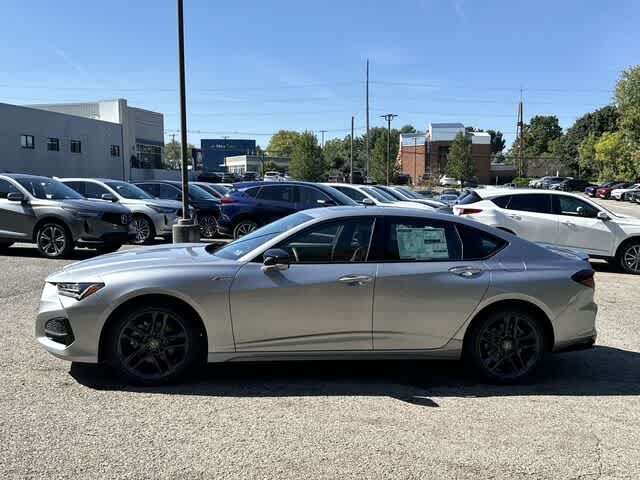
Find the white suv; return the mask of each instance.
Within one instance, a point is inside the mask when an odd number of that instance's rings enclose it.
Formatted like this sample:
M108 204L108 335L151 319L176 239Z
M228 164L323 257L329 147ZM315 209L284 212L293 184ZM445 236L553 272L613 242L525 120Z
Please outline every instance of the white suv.
M636 183L626 188L621 188L612 190L610 194L610 199L621 200L626 200L625 194L629 193L633 191L637 191L640 190L640 183Z
M472 191L460 199L454 207L454 214L466 216L480 222L514 234L531 241L545 242L582 250L592 257L616 261L626 272L640 275L640 219L614 213L581 196L563 192L526 190L483 189Z

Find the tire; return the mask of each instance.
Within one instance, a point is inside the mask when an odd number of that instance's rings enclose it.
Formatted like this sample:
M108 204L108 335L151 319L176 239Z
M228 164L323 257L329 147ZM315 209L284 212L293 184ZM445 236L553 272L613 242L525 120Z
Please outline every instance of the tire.
M215 237L217 233L218 229L217 221L214 215L203 215L199 220L199 224L202 237L210 239Z
M152 243L156 235L155 229L152 221L147 217L143 215L134 215L131 221L131 227L134 229L135 238L130 242L137 245L146 245Z
M128 383L144 385L160 385L180 380L202 357L202 337L198 322L181 309L169 303L159 303L150 305L142 305L127 309L108 326L104 340L105 358L107 365Z
M41 255L47 258L68 258L74 250L74 243L70 233L66 226L58 222L48 222L41 225L36 234L36 242L37 248Z
M104 245L97 247L96 251L102 254L106 254L115 252L119 250L122 246L122 244L107 244L109 245Z
M622 244L619 249L617 257L618 265L624 272L636 275L640 275L640 239L632 239Z
M492 383L503 384L510 384L522 382L534 373L543 361L547 350L547 341L541 321L528 310L516 307L512 308L507 307L492 310L472 324L465 338L463 350L463 359L469 368L480 377Z
M233 236L235 240L249 233L258 228L258 224L252 220L245 219L238 222L235 226L233 232Z
M2 251L6 250L14 244L15 243L11 241L7 242L3 241L1 242L0 243L0 251Z

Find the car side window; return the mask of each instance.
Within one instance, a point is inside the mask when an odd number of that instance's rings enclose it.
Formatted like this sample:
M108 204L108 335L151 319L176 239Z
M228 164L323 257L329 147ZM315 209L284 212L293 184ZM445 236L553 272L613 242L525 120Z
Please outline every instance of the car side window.
M105 188L98 184L90 182L84 182L84 191L83 196L90 199L101 199L103 194L109 194L110 192Z
M66 181L68 182L64 182L64 184L71 188L79 194L84 196L84 182L76 181Z
M298 194L298 203L308 206L321 206L321 202L320 204L319 201L324 202L328 202L332 200L325 194L319 190L311 187L302 186L297 188Z
M382 262L417 262L456 261L461 259L461 244L454 225L450 222L424 218L400 217L387 217L384 222L385 227L378 232L375 237L370 259Z
M294 235L280 244L275 248L281 248L289 253L292 263L355 263L367 261L374 220L370 217L360 217L358 218L332 221L313 226Z
M511 201L511 195L504 195L506 196L502 196L494 198L491 201L498 206L502 208L507 208L507 204L508 206L510 199Z
M157 189L155 184L152 184L146 183L144 184L137 184L137 186L146 192L150 195L154 197L158 197L158 189Z
M459 223L456 227L462 243L462 260L481 260L492 256L506 246L508 242L500 238L483 231Z
M0 198L2 199L6 199L8 194L11 193L19 192L19 190L10 182L6 180L2 179L0 179Z
M538 213L550 213L550 195L546 194L524 194L520 195L512 195L510 200L506 207L508 210L514 210Z
M598 209L580 199L571 196L559 195L553 195L554 213L567 216L578 216L590 218L594 218L597 217Z
M259 190L260 190L260 187L252 187L254 188L249 188L244 191L245 194L251 197L256 198L257 195Z
M353 200L357 202L360 202L366 198L367 198L364 194L356 189L348 187L335 186L332 188L336 188L339 191L343 193Z
M181 200L181 191L171 185L160 184L158 187L158 197L162 199L175 200Z
M293 203L293 190L291 186L264 186L257 195L256 198L267 201L276 201L289 203Z

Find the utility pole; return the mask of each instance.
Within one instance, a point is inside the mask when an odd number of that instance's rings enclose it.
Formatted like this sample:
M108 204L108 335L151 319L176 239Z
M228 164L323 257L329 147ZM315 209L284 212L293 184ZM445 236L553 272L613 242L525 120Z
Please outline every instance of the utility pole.
M327 133L327 130L320 130L321 136L321 148L324 148L324 134Z
M414 185L416 185L417 177L417 134L414 134L414 176L413 181Z
M176 134L170 134L170 135L172 139L171 141L172 143L176 141L175 140Z
M390 137L391 123L392 119L399 116L395 114L390 113L380 116L387 121L388 125L387 138L387 148L386 169L386 185L390 185Z
M352 116L351 119L351 127L350 148L350 181L349 183L353 184L353 158L354 136L354 116Z
M200 233L198 225L189 217L189 206L187 144L186 100L185 73L184 36L183 0L177 0L178 53L179 73L180 120L181 146L182 202L182 218L177 223L173 225L173 243L196 242L200 241Z
M526 169L524 155L524 134L523 129L524 125L523 118L523 111L522 88L520 92L521 94L520 101L518 105L517 131L518 147L518 175L522 177L526 176Z
M369 124L369 61L367 58L366 65L366 126L366 159L365 176L369 176L370 162L370 147Z

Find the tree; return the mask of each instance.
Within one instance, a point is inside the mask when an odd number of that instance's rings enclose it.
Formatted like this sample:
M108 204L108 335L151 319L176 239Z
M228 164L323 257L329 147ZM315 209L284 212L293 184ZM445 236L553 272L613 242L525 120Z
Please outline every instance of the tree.
M503 151L505 147L505 142L502 131L490 129L486 131L491 135L490 143L491 141L491 154L497 154Z
M625 140L633 150L640 145L640 66L636 66L622 72L621 76L616 85L615 94L615 98L620 114L619 126Z
M279 166L272 160L266 160L261 164L260 171L260 175L264 176L264 173L268 171L277 171L282 174L286 173L284 168Z
M580 170L581 176L586 177L599 176L601 169L601 165L596 160L595 146L598 141L598 136L592 132L578 145L578 165Z
M467 137L464 133L459 132L450 146L447 156L447 162L445 168L446 174L455 178L463 182L465 179L474 175L475 168L472 157L472 144L471 139Z
M320 181L325 173L325 164L323 159L322 150L317 141L317 137L312 132L306 131L298 136L294 142L291 154L289 166L289 171L292 176L298 179L310 181Z
M400 128L400 133L416 133L416 129L413 125L407 124Z
M175 168L179 168L182 155L181 152L181 143L175 140L173 140L165 144L164 149L164 159L165 163L170 165ZM192 149L196 147L188 142L187 147L187 151L188 161L190 165L192 162L192 156L191 158Z
M295 142L300 138L301 134L295 131L285 130L280 130L272 136L266 149L269 155L276 156L290 157L293 151Z
M625 146L622 132L605 132L594 146L595 154L595 159L601 166L600 180L626 180L635 178L636 173L632 158L625 150Z
M329 169L342 170L348 162L349 158L350 139L348 135L344 140L340 139L332 139L325 142L323 150L324 159Z
M531 118L530 123L524 126L525 155L530 156L539 156L546 152L551 152L550 144L552 141L561 137L563 133L557 117L554 115L545 116L539 115Z
M374 139L370 153L371 156L369 175L373 177L377 183L387 184L387 130L382 128L369 130L372 132L376 130L375 141ZM397 163L396 161L399 147L399 131L392 128L390 139L390 155L388 161L389 182L395 177L398 172Z

